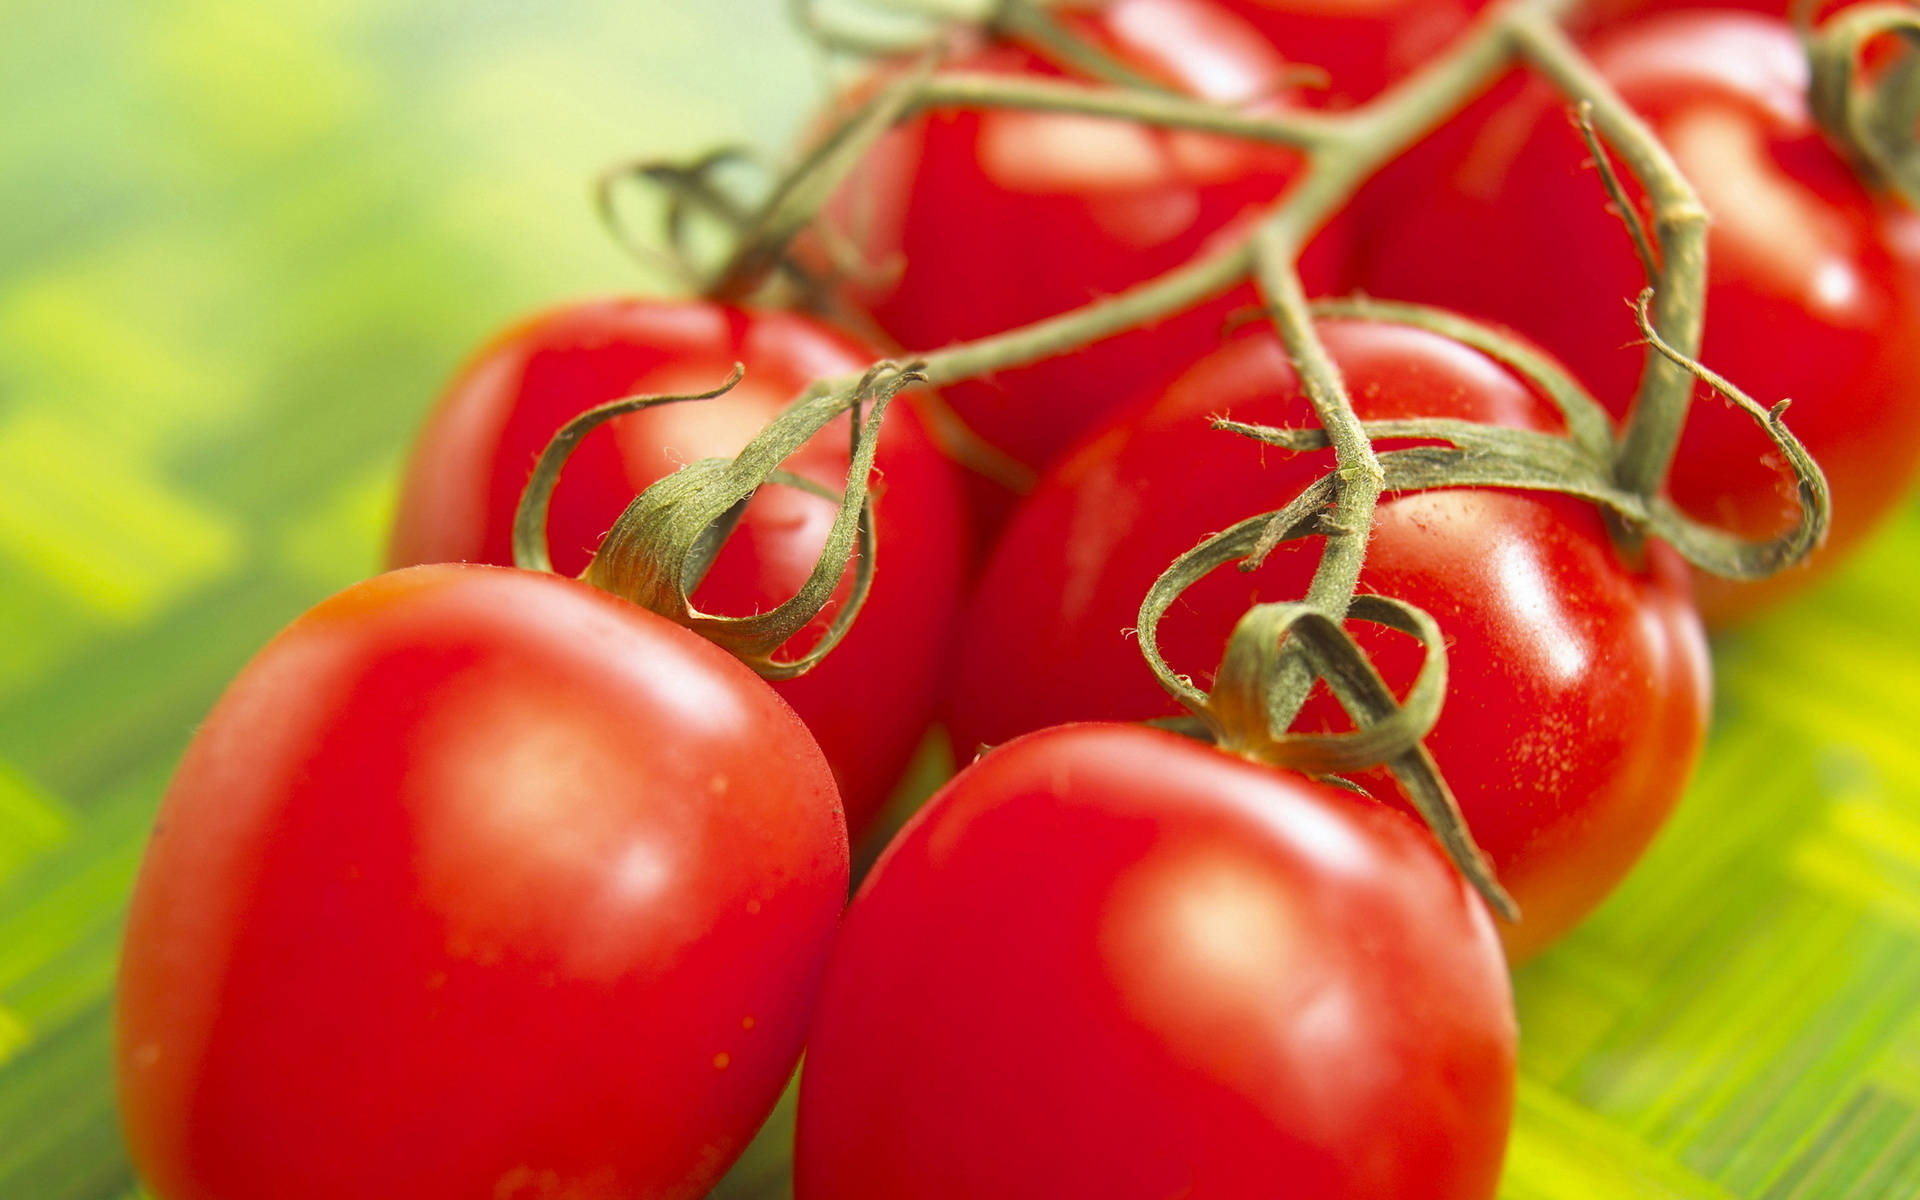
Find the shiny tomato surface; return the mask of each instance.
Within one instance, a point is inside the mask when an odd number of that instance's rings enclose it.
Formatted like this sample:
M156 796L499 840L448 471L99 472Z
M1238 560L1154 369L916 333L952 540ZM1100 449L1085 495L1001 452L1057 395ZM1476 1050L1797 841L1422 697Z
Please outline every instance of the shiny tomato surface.
M888 848L851 908L817 1007L799 1098L795 1190L798 1200L1054 1200L1059 1197L1368 1200L1489 1200L1495 1193L1514 1089L1515 1026L1506 971L1489 917L1420 828L1397 812L1153 729L1081 724L1039 732L996 750L958 775Z
M1622 878L1680 797L1702 740L1708 696L1708 661L1681 565L1658 545L1640 570L1622 560L1596 511L1581 501L1545 494L1457 488L1387 497L1378 509L1360 590L1400 598L1432 613L1448 641L1449 686L1444 710L1427 743L1459 798L1471 830L1523 910L1523 921L1502 931L1514 957L1530 955L1576 922ZM1161 570L1208 533L1284 504L1331 467L1330 454L1292 455L1208 427L1211 415L1290 428L1313 425L1312 412L1278 343L1266 329L1248 329L1177 382L1161 401L1118 419L1064 460L1022 507L988 565L966 624L950 727L961 754L1058 722L1082 719L1138 720L1180 711L1147 670L1132 635L1141 600ZM1478 352L1424 331L1374 322L1330 321L1319 328L1363 418L1449 417L1545 431L1559 428L1558 412L1519 379ZM1320 557L1317 539L1285 544L1255 573L1223 568L1186 593L1161 626L1162 647L1175 668L1208 685L1234 623L1254 602L1301 599ZM1404 694L1422 659L1414 641L1364 625L1354 628L1393 688ZM1303 714L1307 727L1343 728L1345 719L1323 695ZM1362 779L1380 797L1399 796L1392 778L1378 771Z
M1593 61L1663 141L1711 214L1704 362L1768 405L1791 398L1787 422L1829 474L1835 504L1832 537L1814 566L1833 566L1892 509L1920 463L1920 218L1865 187L1812 123L1806 104L1807 65L1796 36L1783 21L1734 12L1692 12L1621 24L1593 42ZM1628 302L1644 284L1644 275L1558 96L1541 86L1509 85L1383 175L1361 200L1367 234L1358 280L1373 295L1434 303L1508 324L1554 351L1615 413L1625 413L1643 360ZM1754 421L1701 389L1668 485L1675 502L1698 518L1749 536L1769 536L1792 523L1791 479ZM1812 581L1818 570L1795 570L1756 586L1702 579L1699 596L1711 622L1735 620Z
M794 713L740 662L684 629L572 580L481 566L432 566L390 573L348 589L292 623L239 675L197 733L161 807L131 904L118 990L118 1070L128 1145L151 1190L165 1200L340 1200L343 1196L447 1200L700 1195L744 1146L790 1077L848 882L848 845L828 766Z
M744 381L722 398L650 409L617 419L587 436L567 463L554 496L549 527L556 570L577 574L629 501L652 482L699 458L733 455L810 382L865 369L878 355L805 316L689 302L614 299L576 303L544 313L499 335L466 366L430 416L409 464L390 552L393 565L448 561L511 562L512 516L536 457L563 423L591 407L632 394L701 392L722 383L736 362L746 366ZM858 828L883 802L925 730L940 688L969 545L957 470L937 451L907 395L886 413L877 463L876 583L851 633L815 671L774 686L805 720L833 765L853 827ZM790 487L763 487L693 600L704 611L737 616L765 610L791 597L812 571L833 518L832 503ZM845 419L830 424L785 464L787 470L836 490L844 487L850 458ZM832 609L794 642L795 654L816 639Z
M1173 269L1219 246L1274 202L1299 175L1300 157L1284 148L1092 117L1027 111L945 109L917 118L883 138L840 192L826 218L858 247L871 269L846 283L845 298L909 350L932 350L1057 315ZM1142 391L1167 381L1216 343L1224 324L1257 304L1249 288L1076 352L943 389L944 397L973 431L1026 465L1043 466L1085 428ZM1069 15L1074 27L1137 71L1190 95L1216 101L1282 103L1287 66L1262 36L1209 0L1122 0L1097 10ZM994 41L952 58L944 69L1022 77L1063 78L1071 74L1033 47ZM1336 233L1309 258L1308 278L1317 292L1333 285Z

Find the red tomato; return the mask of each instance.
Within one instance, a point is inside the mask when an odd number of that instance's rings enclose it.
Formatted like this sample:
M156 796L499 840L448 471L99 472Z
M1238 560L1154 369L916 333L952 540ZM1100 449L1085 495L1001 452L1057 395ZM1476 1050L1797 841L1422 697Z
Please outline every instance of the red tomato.
M826 219L851 235L875 271L846 287L848 302L872 315L891 337L912 350L930 350L1053 316L1185 264L1240 230L1299 176L1300 156L1281 148L1095 118L1004 110L937 112L903 125L881 140L832 205ZM1042 467L1085 428L1140 391L1167 381L1214 345L1231 315L1258 304L1249 288L1066 356L943 389L943 396L974 431L1025 464ZM1194 96L1233 103L1265 96L1279 87L1286 66L1258 34L1208 0L1119 0L1094 12L1070 16L1076 27L1134 68ZM996 42L954 59L952 69L1010 75L1064 76L1068 73L1028 47ZM1315 290L1326 290L1334 275L1330 247L1309 265Z
M1223 0L1223 4L1265 33L1288 60L1322 69L1327 79L1323 97L1330 106L1341 106L1368 99L1421 63L1444 53L1451 41L1464 31L1487 0Z
M798 1200L1163 1199L1167 1197L1476 1200L1494 1196L1514 1089L1515 1026L1506 972L1489 917L1420 829L1400 814L1150 728L1080 725L1038 732L989 754L952 781L890 846L851 908L817 1006L799 1098L795 1190Z
M1427 743L1459 798L1471 829L1525 914L1503 931L1511 955L1526 957L1577 921L1623 877L1678 799L1702 740L1708 692L1706 651L1678 560L1656 545L1643 572L1623 564L1595 510L1576 499L1533 493L1456 489L1390 496L1379 506L1361 589L1406 600L1433 613L1448 640L1450 679L1445 708ZM1068 719L1137 720L1180 711L1150 675L1131 636L1140 602L1158 573L1207 533L1284 503L1332 466L1329 454L1289 455L1207 427L1210 414L1277 426L1311 426L1313 415L1277 342L1266 329L1247 329L1177 382L1163 400L1110 425L1061 463L1019 511L988 566L964 631L951 728L961 752ZM1544 431L1558 428L1558 413L1521 381L1478 352L1424 331L1373 322L1323 322L1320 331L1365 418L1449 417ZM1303 597L1319 557L1316 542L1284 545L1254 575L1223 568L1186 594L1161 627L1162 646L1175 667L1208 681L1236 619L1255 602ZM1414 641L1359 625L1359 637L1398 693L1410 686L1422 657ZM1323 698L1305 712L1309 727L1343 728L1338 712ZM1380 771L1362 780L1383 798L1399 795L1391 777Z
M619 418L586 437L567 464L552 504L550 526L555 569L577 574L635 493L692 460L733 454L814 379L861 370L877 355L798 314L744 311L696 302L607 300L574 304L536 317L497 338L460 374L427 422L407 473L390 555L392 565L465 560L510 564L512 515L535 458L562 424L590 407L635 393L701 392L722 381L736 361L748 367L743 383L719 399L657 408ZM879 808L924 733L944 678L949 628L956 618L968 541L959 481L904 396L885 417L878 460L876 581L852 632L816 670L774 686L805 720L833 765L855 830ZM706 611L735 615L763 611L792 596L813 568L832 520L833 504L792 488L773 486L758 495L694 599ZM786 464L787 470L838 490L844 485L850 460L845 420L830 425Z
M1896 504L1920 460L1920 219L1867 191L1823 139L1807 114L1805 58L1791 29L1777 21L1725 12L1674 14L1618 28L1594 44L1593 60L1667 145L1712 215L1704 360L1764 403L1792 398L1788 423L1826 470L1833 488L1832 539L1815 561L1831 567ZM1368 234L1359 281L1373 294L1430 302L1510 324L1560 356L1616 414L1626 411L1643 359L1626 301L1644 285L1642 272L1558 97L1542 86L1508 87L1380 177L1364 202ZM1794 520L1791 480L1753 421L1703 392L1683 438L1669 486L1674 500L1691 515L1750 536L1770 536ZM1701 599L1710 621L1727 621L1808 583L1815 573L1796 570L1757 586L1702 580Z
M163 803L133 898L119 983L118 1064L128 1141L149 1186L169 1200L211 1197L473 1199L698 1195L720 1175L770 1109L793 1067L848 882L848 843L828 768L800 721L748 668L687 630L571 580L491 568L442 565L392 573L348 589L296 621L245 668L198 732Z

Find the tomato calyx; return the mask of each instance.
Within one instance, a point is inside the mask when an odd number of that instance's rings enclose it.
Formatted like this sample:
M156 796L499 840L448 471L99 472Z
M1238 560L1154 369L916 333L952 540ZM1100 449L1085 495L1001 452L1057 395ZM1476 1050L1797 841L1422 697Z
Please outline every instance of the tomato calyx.
M1809 101L1814 116L1833 144L1866 175L1913 204L1920 204L1920 99L1920 14L1906 4L1870 4L1852 7L1836 15L1806 37L1811 74ZM1863 72L1863 60L1887 38L1899 39L1898 57Z
M1473 841L1460 806L1422 741L1438 721L1447 686L1446 638L1431 613L1388 596L1361 594L1352 598L1345 620L1374 623L1418 639L1426 650L1422 666L1406 696L1398 699L1344 625L1305 603L1260 604L1247 612L1236 625L1204 708L1205 720L1220 731L1215 744L1224 751L1334 782L1377 765L1387 765L1461 874L1502 918L1515 924L1522 918L1517 904L1497 880L1491 862ZM1318 734L1283 732L1298 710L1287 677L1296 660L1273 650L1292 642L1312 675L1322 680L1357 724L1355 731Z
M620 515L581 575L583 581L650 610L717 643L766 679L789 679L814 667L846 636L868 595L875 567L874 506L871 483L882 419L890 403L902 390L925 379L917 364L900 365L883 359L854 380L822 380L800 396L732 458L702 458L648 486ZM812 572L792 597L764 612L736 616L702 612L691 599L758 489L769 484L796 487L835 502L836 513ZM710 400L731 390L746 374L738 363L724 383L701 393L631 396L592 408L564 425L543 450L515 515L514 558L520 568L552 571L545 530L552 495L566 461L589 431L614 418L652 406ZM851 433L850 463L845 488L836 492L781 469L781 464L841 413L848 414ZM826 609L850 569L853 585L817 640L796 654L780 652Z

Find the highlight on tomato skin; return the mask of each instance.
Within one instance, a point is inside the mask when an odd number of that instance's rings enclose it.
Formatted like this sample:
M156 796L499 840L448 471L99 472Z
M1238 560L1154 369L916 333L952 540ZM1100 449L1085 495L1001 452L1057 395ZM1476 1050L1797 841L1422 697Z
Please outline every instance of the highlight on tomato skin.
M877 142L822 217L854 246L871 269L842 280L841 297L909 351L928 351L1063 313L1192 261L1241 231L1300 177L1300 155L1292 149L1077 115L1009 110L940 110L914 118ZM972 431L1019 462L1038 469L1139 388L1166 382L1216 342L1224 325L1259 304L1250 286L1062 356L943 388L943 397ZM1190 96L1229 103L1288 104L1287 65L1256 31L1211 0L1120 0L1093 11L1062 13L1062 19L1129 67ZM943 64L944 70L1058 78L1071 74L1027 46L997 40L971 47ZM1310 250L1305 270L1316 295L1339 287L1344 237L1337 222ZM1006 497L983 501L991 520L1004 516Z
M1920 215L1866 186L1817 129L1807 107L1808 66L1797 33L1784 21L1731 10L1665 13L1599 30L1589 46L1594 65L1650 125L1710 213L1703 362L1765 404L1791 399L1785 421L1823 468L1833 492L1830 540L1807 564L1755 584L1699 577L1696 597L1711 626L1735 624L1804 589L1836 567L1894 510L1920 468ZM1431 303L1510 326L1553 352L1617 415L1626 413L1644 355L1627 301L1645 285L1644 273L1559 96L1543 86L1510 79L1432 138L1389 167L1355 199L1361 246L1354 277L1371 295ZM1700 388L1668 480L1667 492L1689 515L1744 536L1769 537L1793 524L1797 510L1791 477L1754 421Z
M460 372L425 423L407 469L390 549L391 565L468 560L510 565L512 517L535 459L561 425L590 407L635 394L675 394L710 390L741 362L747 374L727 395L628 414L587 435L567 462L553 499L549 527L555 570L577 575L628 502L650 484L693 460L734 454L806 387L818 379L862 371L879 355L839 331L800 314L687 301L613 298L573 302L536 315L493 338ZM933 443L911 391L890 407L882 425L876 472L876 573L872 590L850 634L814 671L773 685L805 720L835 769L851 827L858 832L880 808L924 735L944 680L971 542L958 472ZM761 488L693 599L704 611L733 615L769 610L795 593L813 569L834 514L831 502L785 485ZM786 469L836 492L845 486L849 462L847 422L835 420L785 464ZM823 631L837 603L789 645L797 655Z
M1165 1197L1492 1200L1512 1113L1516 1032L1508 975L1489 915L1421 828L1400 813L1154 729L1074 724L1031 734L987 753L938 793L886 851L851 906L815 1014L798 1102L796 1200L1044 1200L1065 1196L1161 1200Z
M347 589L291 624L242 671L197 733L163 802L132 899L118 984L117 1059L122 1115L135 1164L162 1200L506 1197L699 1195L718 1177L771 1109L795 1063L848 883L848 841L827 764L794 713L742 663L677 625L568 579L482 566L428 566L390 573Z
M1690 601L1684 564L1656 543L1642 568L1626 563L1593 505L1567 496L1482 489L1448 489L1385 497L1377 511L1360 590L1398 598L1431 612L1449 641L1449 688L1439 722L1425 741L1524 920L1500 931L1516 961L1538 952L1591 910L1634 865L1681 796L1704 739L1710 678L1704 636ZM1140 601L1159 574L1202 535L1281 505L1334 466L1329 452L1291 455L1209 426L1215 416L1283 428L1311 427L1312 410L1274 334L1264 327L1246 327L1167 390L1117 417L1062 460L1019 509L983 573L966 617L948 724L959 756L1065 720L1145 720L1181 712L1148 671L1132 636ZM1429 332L1379 321L1325 320L1317 328L1364 419L1459 418L1549 433L1561 429L1559 412L1530 386L1479 352ZM1207 686L1234 624L1252 603L1304 596L1319 559L1317 538L1280 546L1256 573L1221 569L1187 592L1159 628L1162 648L1175 668ZM1414 640L1361 625L1355 633L1396 693L1405 694L1423 659ZM1303 711L1301 729L1351 728L1324 692ZM1400 789L1387 771L1360 779L1377 797L1398 799Z

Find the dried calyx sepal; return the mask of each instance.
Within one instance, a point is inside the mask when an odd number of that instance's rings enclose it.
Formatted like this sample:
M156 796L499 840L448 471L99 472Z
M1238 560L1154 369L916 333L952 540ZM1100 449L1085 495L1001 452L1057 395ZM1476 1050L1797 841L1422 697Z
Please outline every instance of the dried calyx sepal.
M735 456L700 459L654 483L628 504L594 555L581 578L699 632L769 679L789 678L806 671L825 657L850 629L870 589L875 560L871 480L884 412L900 391L923 378L915 366L882 361L857 378L818 382L777 416ZM759 488L768 484L796 487L834 502L836 514L810 575L793 597L763 613L735 616L702 612L691 599ZM589 432L610 420L649 407L714 399L733 389L745 372L737 365L728 379L710 391L694 394L633 396L598 406L573 419L557 433L540 456L516 513L513 540L515 563L526 569L552 570L545 529L552 495L566 460ZM848 415L851 444L846 482L838 493L781 469L781 464L842 413ZM849 568L853 576L851 589L816 642L795 656L780 652L827 608Z

